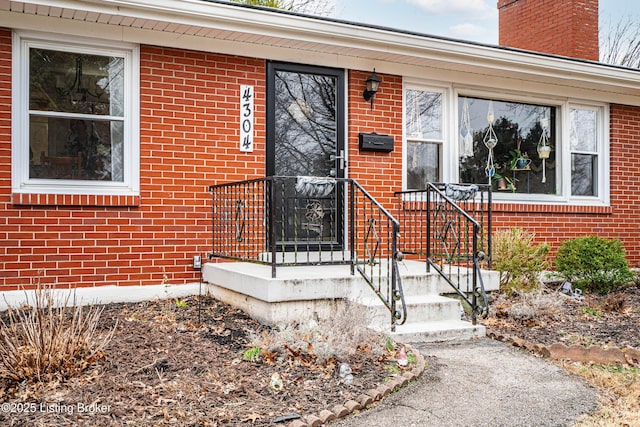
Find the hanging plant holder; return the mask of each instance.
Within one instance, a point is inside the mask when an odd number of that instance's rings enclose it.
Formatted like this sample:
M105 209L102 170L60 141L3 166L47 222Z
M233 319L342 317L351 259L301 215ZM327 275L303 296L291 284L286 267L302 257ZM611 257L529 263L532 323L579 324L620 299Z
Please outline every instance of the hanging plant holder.
M470 157L474 155L473 148L473 133L471 128L470 119L469 106L468 99L464 97L462 112L462 119L460 135L461 135L460 154L462 156Z
M548 144L548 140L547 133L549 123L548 118L544 117L540 119L540 123L542 128L542 132L537 146L537 150L539 157L542 161L542 172L543 174L541 182L546 184L546 161L550 156L551 148Z
M489 126L484 136L483 141L484 145L487 147L488 151L487 163L485 169L485 173L489 180L489 184L491 184L492 178L495 174L494 155L493 149L494 149L498 142L497 136L493 128L494 116L494 112L493 105L492 101L489 101L488 113L487 114L487 119Z
M544 145L542 146L538 146L538 149L537 149L540 159L545 160L549 158L550 156L551 151L551 147L547 146L548 145Z

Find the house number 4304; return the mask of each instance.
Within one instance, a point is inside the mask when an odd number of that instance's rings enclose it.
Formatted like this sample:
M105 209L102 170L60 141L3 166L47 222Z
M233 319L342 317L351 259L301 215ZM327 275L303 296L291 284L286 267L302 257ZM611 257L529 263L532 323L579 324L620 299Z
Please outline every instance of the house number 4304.
M240 85L240 152L252 152L254 143L254 134L253 130L254 124L254 87L249 85Z

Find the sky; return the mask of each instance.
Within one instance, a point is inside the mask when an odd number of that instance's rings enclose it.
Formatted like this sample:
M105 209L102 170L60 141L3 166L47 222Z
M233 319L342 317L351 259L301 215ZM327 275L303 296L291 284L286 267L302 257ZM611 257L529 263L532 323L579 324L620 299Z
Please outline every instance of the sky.
M426 34L495 45L498 45L498 29L497 0L335 0L335 12L332 16L339 19L400 29ZM640 22L640 0L599 0L600 23L617 22L624 18L630 18Z

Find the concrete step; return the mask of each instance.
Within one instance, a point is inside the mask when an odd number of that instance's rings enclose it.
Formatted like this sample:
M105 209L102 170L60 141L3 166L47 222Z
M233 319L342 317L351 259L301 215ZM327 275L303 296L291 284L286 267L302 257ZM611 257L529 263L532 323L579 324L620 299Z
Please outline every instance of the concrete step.
M480 324L473 325L469 322L461 320L447 320L445 321L436 321L412 323L396 326L396 331L391 333L391 337L397 341L407 343L448 341L453 340L462 340L483 337L486 335L486 328Z
M369 309L371 326L375 329L390 333L391 314L358 273L351 275L349 265L322 266L278 267L276 278L272 278L270 266L247 263L206 263L202 273L211 295L246 311L253 317L265 323L272 324L302 321L313 316L328 318L340 301L349 300ZM406 342L463 339L485 335L485 329L460 320L462 310L459 300L442 296L439 293L452 293L452 288L434 272L427 273L424 263L408 260L400 266L407 307L407 324L396 327L395 338ZM493 275L493 271L486 274Z
M412 319L411 323L418 322L449 320L459 320L462 312L461 304L458 300L438 295L430 294L425 295L405 297L405 302L407 306L407 311L412 313Z
M453 292L451 285L437 273L434 271L426 272L426 264L422 262L412 261L399 262L399 270L402 280L403 289L406 296L426 294L440 294ZM454 267L446 270L447 273L451 273L457 276L461 284L461 289L466 292L470 292L473 286L472 277L472 272L470 269ZM482 270L481 274L486 291L493 291L499 289L499 273L495 271Z
M458 300L434 294L428 294L428 295L412 296L405 299L408 314L407 323L421 323L433 321L459 320L461 318L462 310L461 304ZM374 328L381 330L390 326L390 313L384 304L377 298L373 299L369 298L365 300L361 299L354 302L365 308L371 317L370 321Z

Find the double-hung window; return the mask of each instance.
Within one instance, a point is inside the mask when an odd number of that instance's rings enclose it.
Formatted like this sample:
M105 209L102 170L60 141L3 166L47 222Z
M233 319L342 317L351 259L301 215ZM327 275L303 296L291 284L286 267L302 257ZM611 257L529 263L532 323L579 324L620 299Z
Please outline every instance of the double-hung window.
M15 85L13 151L13 190L17 192L37 193L134 195L139 192L137 110L137 50L135 46L94 43L79 43L75 40L45 38L34 34L14 34L14 81Z
M411 190L424 189L428 182L439 182L442 178L443 123L443 93L439 91L406 88L405 93L405 126L406 148L405 162L406 166L406 188Z
M602 115L599 109L590 107L575 106L570 108L569 121L570 125L569 136L569 145L571 160L571 195L575 197L598 197L600 192L599 186L603 153L602 153L600 116Z

